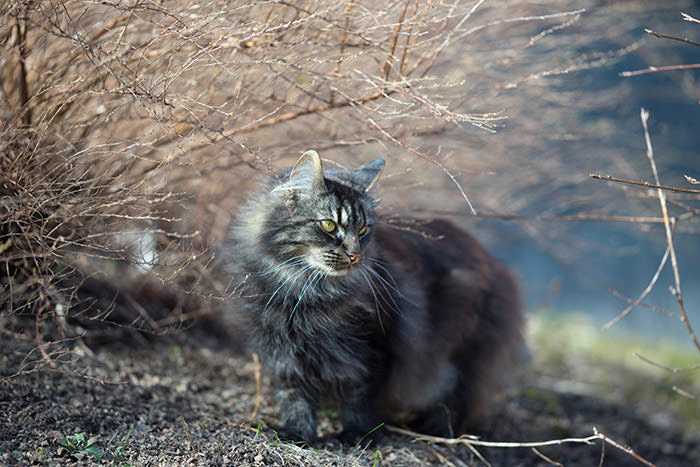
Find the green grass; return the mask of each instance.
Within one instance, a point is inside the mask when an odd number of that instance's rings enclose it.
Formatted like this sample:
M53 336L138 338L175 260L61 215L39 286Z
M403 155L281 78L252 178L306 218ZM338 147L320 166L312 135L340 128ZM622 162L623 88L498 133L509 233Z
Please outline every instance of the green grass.
M561 376L597 389L599 397L612 397L630 401L630 403L643 402L655 407L670 409L690 432L700 430L700 405L697 399L680 394L675 387L695 396L700 396L700 369L678 372L673 372L643 360L640 355L668 368L687 368L700 363L700 354L689 344L690 338L674 340L666 336L656 339L650 336L626 334L616 330L603 330L583 314L554 314L543 311L530 316L528 328L528 341L532 350L534 367L544 374L548 368L564 369Z
M97 446L98 436L88 437L81 433L65 436L59 433L54 433L54 441L58 444L57 453L60 456L67 456L77 461L86 460L91 458L99 462L105 454Z

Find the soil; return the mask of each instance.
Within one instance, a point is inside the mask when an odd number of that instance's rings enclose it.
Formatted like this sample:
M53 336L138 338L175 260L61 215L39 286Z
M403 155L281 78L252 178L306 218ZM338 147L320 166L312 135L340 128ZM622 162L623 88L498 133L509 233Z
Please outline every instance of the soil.
M548 465L592 466L601 464L611 466L644 465L630 454L597 439L588 444L574 442L538 448L469 446L433 440L427 441L383 429L384 435L377 444L344 445L332 435L340 428L332 410L325 411L321 423L322 438L310 446L298 445L278 439L273 428L278 422L278 413L268 379L261 377L258 392L255 378L260 376L259 365L234 342L223 340L204 330L192 328L167 337L142 340L129 339L87 346L78 341L70 354L50 355L57 362L70 362L51 368L34 344L0 333L3 351L0 361L0 463L7 465L111 464L116 465L429 465L484 465L484 460L495 466L525 466ZM632 400L613 395L602 396L583 383L572 381L567 367L541 369L535 360L520 384L509 389L497 402L490 426L480 435L483 440L524 442L590 437L596 429L621 445L629 446L640 456L658 466L700 465L700 436L688 432L668 406L657 407L653 400ZM624 372L610 372L611 387Z

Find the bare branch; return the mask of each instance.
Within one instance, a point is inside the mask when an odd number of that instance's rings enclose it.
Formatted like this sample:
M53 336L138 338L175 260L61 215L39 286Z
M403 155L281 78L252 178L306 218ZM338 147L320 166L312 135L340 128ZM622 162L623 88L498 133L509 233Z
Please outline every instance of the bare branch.
M682 42L697 46L700 46L700 42L693 41L685 37L680 37L669 35L658 33L650 29L645 29L645 32L655 37L660 38L673 40Z
M695 69L700 68L700 62L695 64L685 64L673 65L661 66L657 67L655 66L651 66L645 69L636 70L632 71L624 71L619 73L619 76L624 77L630 77L637 76L650 73L670 71L686 70L691 69Z
M658 197L664 219L666 238L670 255L674 277L675 287L671 287L671 291L676 298L681 314L681 320L685 325L690 337L698 352L700 352L700 344L694 332L685 309L681 288L680 277L673 238L673 229L672 222L675 226L675 219L671 220L668 215L665 194L662 189L657 170L647 124L649 113L642 107L640 114L644 132L648 158L651 166L657 188Z
M658 184L652 184L648 182L642 181L636 181L623 179L615 177L609 175L605 176L597 174L589 174L590 177L594 179L611 181L630 184L642 186L649 188L653 188L661 190L664 190L681 193L687 193L700 194L700 190L691 189L687 189L665 186Z

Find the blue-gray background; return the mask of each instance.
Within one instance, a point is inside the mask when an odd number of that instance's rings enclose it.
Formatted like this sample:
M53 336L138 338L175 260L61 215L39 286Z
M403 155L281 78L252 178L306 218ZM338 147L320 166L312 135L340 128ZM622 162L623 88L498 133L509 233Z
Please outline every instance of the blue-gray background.
M700 70L659 72L624 78L619 73L648 67L700 62L700 47L669 40L655 38L645 33L643 28L700 41L700 24L682 21L681 11L700 18L700 6L695 2L648 2L593 2L577 22L562 32L569 37L558 44L570 48L570 56L607 57L605 63L533 80L544 84L525 82L512 89L511 97L522 87L542 85L547 89L528 109L514 109L499 136L523 139L515 173L537 173L539 165L546 174L547 159L557 160L561 167L534 181L545 187L542 196L532 201L534 187L511 196L529 198L517 214L602 214L661 217L660 203L652 197L642 198L652 191L587 178L589 173L609 174L623 178L653 182L639 114L642 106L650 112L650 133L662 184L699 189L683 180L684 174L700 178ZM489 245L520 273L530 310L547 309L587 313L599 326L605 323L628 305L611 293L611 288L633 299L646 287L660 263L665 247L664 226L595 221L567 222L531 222L514 225L512 221L497 223L509 235L507 240L492 238ZM686 308L697 331L700 326L700 224L680 223L675 244ZM688 336L681 322L639 307L613 329L676 337ZM667 288L674 282L669 260L647 303L678 313L678 305ZM527 120L541 121L541 137L530 139L521 137ZM699 196L667 195L700 210ZM494 220L475 222L475 228L491 236ZM683 210L671 206L671 214L680 214ZM634 43L632 50L613 54ZM502 203L506 206L515 202L512 198ZM562 61L560 69L572 62ZM533 53L533 60L544 60ZM546 50L551 55L560 51Z

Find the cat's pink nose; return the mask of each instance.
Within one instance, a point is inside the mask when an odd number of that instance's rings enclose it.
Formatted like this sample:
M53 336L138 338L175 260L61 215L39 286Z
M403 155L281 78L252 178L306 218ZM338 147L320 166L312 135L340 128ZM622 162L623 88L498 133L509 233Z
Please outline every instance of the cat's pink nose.
M362 256L358 253L346 253L349 259L351 264L356 264L360 261L361 257Z

